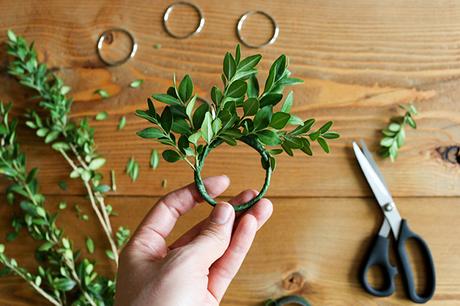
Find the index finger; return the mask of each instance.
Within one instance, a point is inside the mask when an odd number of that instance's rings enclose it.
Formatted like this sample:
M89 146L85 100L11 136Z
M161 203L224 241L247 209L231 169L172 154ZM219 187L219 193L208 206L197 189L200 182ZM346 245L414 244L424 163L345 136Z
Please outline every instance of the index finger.
M154 257L163 257L167 251L166 238L170 233L174 227L179 217L194 207L198 203L203 201L194 183L193 183L182 188L172 192L161 198L153 208L146 215L129 242L128 247L141 248L137 251L147 252ZM212 197L216 197L228 188L230 182L228 176L216 176L203 179L208 192Z

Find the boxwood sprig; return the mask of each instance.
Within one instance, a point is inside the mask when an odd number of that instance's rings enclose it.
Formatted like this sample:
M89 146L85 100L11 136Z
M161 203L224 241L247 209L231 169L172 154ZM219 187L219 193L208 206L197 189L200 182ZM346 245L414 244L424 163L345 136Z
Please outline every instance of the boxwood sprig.
M96 150L94 139L94 131L86 118L77 123L70 119L72 100L68 95L71 89L43 63L38 62L36 50L33 43L29 45L23 37L15 35L10 29L7 33L8 37L8 53L12 59L8 68L8 73L18 79L19 83L35 91L39 101L38 105L44 110L46 115L40 115L34 111L28 112L26 125L35 131L37 136L43 138L45 143L49 144L63 156L72 169L70 177L75 179L80 178L87 192L91 205L110 244L116 264L118 264L118 251L115 240L115 234L112 228L108 212L108 207L105 203L104 193L111 188L102 184L103 175L98 170L107 162Z
M389 157L392 162L396 160L400 148L404 145L406 136L405 129L406 125L409 125L411 128L416 129L416 123L413 117L418 114L417 110L413 104L407 105L399 105L399 107L405 111L405 115L391 118L390 122L385 129L382 130L383 137L380 142L380 155L385 158Z
M330 130L333 121L328 121L318 129L312 129L315 119L309 119L304 121L291 113L293 101L293 92L288 94L279 110L274 109L283 99L283 91L286 86L302 83L300 79L292 78L288 66L288 58L282 54L271 66L263 91L259 87L256 67L262 57L258 54L242 59L239 44L234 55L227 53L224 58L222 75L223 89L213 85L210 93L211 101L207 101L194 94L194 86L190 75L185 75L178 86L174 75L172 86L163 94L155 94L147 100L148 110L136 110L136 115L148 121L154 126L143 129L137 133L141 138L153 139L170 147L161 154L167 162L186 161L194 171L197 185L202 184L200 174L204 160L211 150L224 142L233 146L241 141L251 146L261 154L263 168L267 170L266 179L263 190L266 191L269 184L271 171L275 169L275 155L285 152L292 157L297 149L308 155L312 155L311 142L317 142L327 154L330 150L327 140L338 138L339 134ZM198 186L202 195L213 206L216 201L208 196L203 186ZM166 105L160 114L155 107L154 100ZM254 199L253 203L246 203L235 209L240 210L250 207L258 199ZM262 191L258 196L264 196Z
M4 245L0 245L0 263L4 265L8 272L12 272L25 280L41 295L54 305L69 305L73 301L77 305L100 305L100 301L112 301L114 296L103 297L104 292L114 292L113 282L97 274L94 270L94 263L81 256L79 250L74 249L71 240L65 236L64 231L55 223L59 215L48 212L45 203L45 198L39 191L39 186L37 178L38 168L33 168L28 172L25 155L21 150L17 141L16 132L17 121L8 119L11 104L6 105L0 102L0 174L13 182L7 189L7 200L10 205L18 203L21 210L20 217L14 221L20 223L20 227L26 228L29 235L39 243L35 253L39 265L36 273L31 273L19 265L15 259L7 256Z

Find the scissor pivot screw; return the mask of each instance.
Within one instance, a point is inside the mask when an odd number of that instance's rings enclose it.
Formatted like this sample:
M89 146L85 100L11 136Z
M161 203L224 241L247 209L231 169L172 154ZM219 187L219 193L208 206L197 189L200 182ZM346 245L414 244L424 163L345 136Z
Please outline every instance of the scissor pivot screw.
M384 210L388 212L392 211L393 209L393 204L391 203L386 204L384 206Z

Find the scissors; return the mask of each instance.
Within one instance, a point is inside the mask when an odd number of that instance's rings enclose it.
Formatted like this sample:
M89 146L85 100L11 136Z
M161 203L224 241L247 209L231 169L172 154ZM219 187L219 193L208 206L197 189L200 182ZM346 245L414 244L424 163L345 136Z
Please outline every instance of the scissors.
M392 295L395 291L395 277L398 273L398 269L392 265L389 259L389 252L390 232L393 233L396 255L397 259L400 263L402 278L409 299L416 303L425 303L431 299L435 290L435 269L432 256L427 243L418 235L409 229L407 221L401 217L390 193L387 188L382 175L375 162L363 141L361 141L361 148L356 142L352 142L355 155L367 181L372 190L385 218L375 239L359 276L363 287L369 293L375 296L383 297ZM414 277L406 250L406 242L411 239L418 243L423 260L426 276L426 287L422 294L418 294L414 282ZM367 274L370 268L375 266L381 268L384 280L382 288L375 288L370 285L367 278Z

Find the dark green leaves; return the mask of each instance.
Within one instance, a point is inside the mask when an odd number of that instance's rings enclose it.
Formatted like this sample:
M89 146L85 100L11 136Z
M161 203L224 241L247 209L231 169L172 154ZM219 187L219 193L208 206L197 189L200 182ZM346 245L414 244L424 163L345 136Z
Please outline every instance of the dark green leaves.
M224 58L223 65L223 72L227 80L230 80L234 75L236 71L236 65L235 61L232 56L229 52L227 52Z
M259 138L261 142L265 144L271 146L278 145L282 142L281 141L278 135L274 131L270 130L263 130L256 133L256 134Z
M137 135L143 138L150 139L154 138L152 139L160 138L164 136L163 132L159 129L158 128L148 127L150 128L145 128L145 129L138 132L137 131Z
M234 82L229 86L226 96L233 98L238 98L242 97L246 94L247 86L245 82L240 80L238 80Z
M170 107L166 107L163 111L161 115L160 122L162 127L166 133L169 133L171 129L173 122L173 116Z
M201 127L203 121L206 113L209 109L209 105L206 103L202 103L195 111L193 117L193 123L194 127Z
M193 93L193 89L194 89L192 81L189 75L185 75L185 76L181 82L178 90L179 96L184 103L188 101L191 97Z
M177 99L167 94L156 94L152 96L154 99L160 102L171 105L181 105L180 101Z
M280 130L284 128L288 122L290 118L290 114L282 112L278 112L274 114L273 113L272 121L271 119L270 126L276 129Z
M181 159L181 156L176 151L172 150L166 150L164 151L163 151L162 155L165 161L166 160L168 162L173 163Z
M243 105L244 113L245 116L252 116L256 114L260 107L259 102L257 98L249 98L249 99L245 101Z
M265 107L261 108L257 113L254 119L254 130L260 130L267 127L270 123L272 115L272 109L269 105Z

